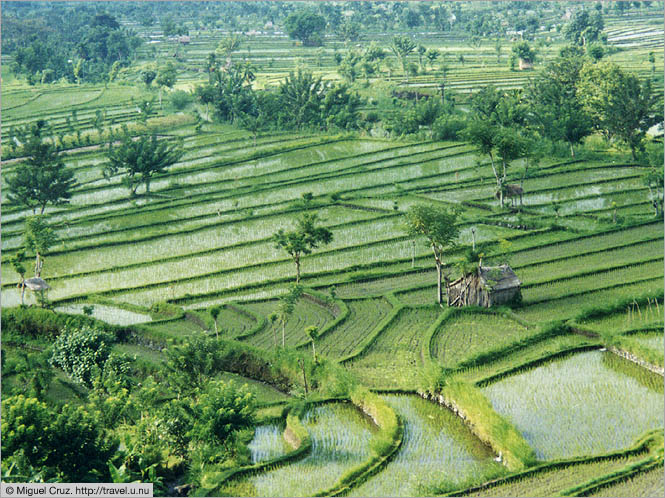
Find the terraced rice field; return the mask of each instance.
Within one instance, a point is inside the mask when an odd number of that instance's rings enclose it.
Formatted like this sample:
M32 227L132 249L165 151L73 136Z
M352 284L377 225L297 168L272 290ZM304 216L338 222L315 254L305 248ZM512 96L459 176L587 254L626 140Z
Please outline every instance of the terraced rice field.
M431 355L444 365L451 367L477 355L492 350L499 349L529 336L529 331L521 324L513 320L494 314L478 314L464 313L444 321L435 333L431 346Z
M298 303L293 313L285 323L284 329L286 344L292 347L308 339L304 331L307 326L316 326L320 329L335 318L330 308L306 298L302 298ZM255 346L268 349L275 346L275 337L278 344L281 344L282 332L282 325L277 321L273 323L268 323L266 327L257 333L247 338L248 342ZM243 304L241 309L246 309L266 318L279 309L279 303L275 300Z
M311 454L293 464L247 478L248 487L254 496L310 496L331 486L343 472L367 459L369 455L369 440L374 429L371 422L367 419L355 408L346 404L332 404L316 407L305 416L304 423L312 438L313 445Z
M494 486L464 496L483 497L517 497L540 496L556 496L564 490L602 475L609 474L617 471L644 458L644 454L639 454L634 456L612 459L588 463L581 463L560 467L504 484ZM605 493L598 496L610 496Z
M311 349L304 329L312 325L325 332L315 345L323 364L347 369L362 384L373 389L414 391L422 386L423 369L431 360L453 377L479 387L495 409L517 428L542 461L598 454L626 449L649 429L663 429L663 379L601 351L571 352L603 347L608 336L634 342L654 352L663 351L663 222L654 216L642 178L647 169L592 136L577 158L546 156L522 178L525 158L512 161L507 181L524 185L523 206L499 209L489 158L464 141L433 141L424 130L408 138L379 138L377 133L264 130L256 136L234 125L205 122L198 127L192 114L158 110L145 127L169 141L182 140L183 158L151 184L152 193L131 198L119 175L103 177L108 159L93 122L101 110L105 127L139 126L136 102L154 96L144 85L12 85L3 86L3 126L8 129L46 119L56 132L70 135L61 157L79 181L69 205L48 207L45 215L59 239L48 252L42 275L52 287L48 296L57 311L82 315L84 306L94 306L92 317L134 329L143 342L114 344L114 350L159 367L166 356L158 347L213 333L210 307L223 304L217 322L220 335L268 352L284 346ZM509 472L461 419L448 410L414 395L381 395L404 422L403 445L378 472L344 492L349 496L420 496L484 482ZM430 246L405 234L404 215L411 205L460 206L458 246L444 253L445 271L455 278L459 261L475 241L487 262L508 260L522 283L523 304L506 315L467 310L451 314L434 329L445 310L435 304L436 276ZM302 421L314 441L311 452L287 464L225 483L225 492L242 496L312 496L332 486L344 473L371 457L370 440L378 428L349 402L313 405ZM468 111L468 95L489 83L500 89L523 89L561 49L559 32L543 27L534 34L540 57L533 72L508 70L508 44L498 56L490 39L476 44L452 32L426 33L428 46L439 49L447 67L446 88L456 94L457 105ZM236 57L249 60L256 67L255 87L275 87L297 66L311 67L328 82L340 78L335 57L353 47L331 34L321 51L295 44L283 33L244 36ZM604 58L653 81L657 98L663 83L646 62L650 51L662 69L662 13L643 15L633 12L604 14L609 45ZM576 462L481 489L469 496L553 496L582 483L620 470L647 457L647 453ZM303 213L313 213L333 234L333 242L302 257L302 283L312 295L301 299L284 325L269 320L296 277L292 259L270 239L278 229L290 230ZM3 307L19 305L18 277L9 260L24 243L24 221L33 212L9 202L6 178L16 172L20 157L3 161L1 271ZM227 32L197 26L187 47L162 37L156 49L139 48L141 60L160 60L180 49L178 88L192 89L206 78L199 70ZM278 417L284 406L299 400L299 385L289 394L239 374L220 372L217 378L247 387L260 407ZM248 446L252 463L265 462L293 450L283 441L283 421L257 426ZM663 496L662 467L598 489L599 496ZM437 96L444 77L439 66L406 78L397 67L386 91L414 91ZM45 399L80 403L80 394L60 371ZM149 309L164 300L188 311L184 318L152 322ZM361 113L383 112L384 103L375 101L373 81L355 86L366 100ZM587 335L563 327L556 335L535 337L556 321L570 321ZM367 33L367 38L387 47L393 33ZM579 315L600 305L611 310L582 321ZM74 147L75 130L90 138ZM543 24L564 15L554 8ZM3 133L3 152L15 148ZM153 29L135 24L131 28L150 35ZM14 374L3 380L14 386L19 380ZM481 357L471 368L462 363Z
M484 393L492 403L497 412L507 417L522 433L541 459L550 459L597 454L626 447L648 430L663 427L662 394L662 380L660 391L645 386L637 379L616 371L608 366L607 356L599 352L587 352L539 367L531 371L509 377L483 389ZM651 374L640 372L645 378Z
M349 310L349 316L341 323L318 340L317 352L332 358L344 357L352 353L356 348L388 314L391 310L392 306L387 299L382 297L373 299L346 300L345 303Z
M429 488L444 481L452 483L463 481L474 475L486 475L501 468L493 461L493 453L473 435L457 416L448 410L416 396L389 395L383 397L396 411L404 421L405 429L402 447L397 455L382 472L371 478L353 492L351 496L424 496Z
M643 498L661 496L665 491L663 482L663 468L656 468L647 472L641 473L631 478L619 483L604 487L594 494L588 496L603 497L620 497Z
M358 360L353 360L350 366L353 372L371 387L394 388L403 388L413 384L417 380L418 368L422 363L421 352L421 341L427 328L434 321L441 311L438 307L403 309L371 345L367 351Z
M288 450L287 445L283 437L283 428L274 424L257 426L255 429L254 437L248 445L251 455L252 463L256 463L270 460L285 454Z
M150 315L125 310L115 307L96 304L94 305L87 305L92 307L92 317L115 325L126 325L149 322L153 320ZM84 314L84 304L73 304L56 308L56 311L72 314Z

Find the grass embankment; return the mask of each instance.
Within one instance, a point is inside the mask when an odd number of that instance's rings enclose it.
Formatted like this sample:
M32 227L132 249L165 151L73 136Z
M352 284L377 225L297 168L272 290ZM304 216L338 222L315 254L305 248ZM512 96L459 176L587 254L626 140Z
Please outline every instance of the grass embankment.
M427 393L432 398L449 408L463 419L475 435L482 441L490 446L495 452L501 456L501 460L510 471L523 470L537 462L536 454L517 429L495 411L488 399L473 385L465 382L453 380L447 383L440 391Z
M542 481L550 472L562 471L573 468L581 468L590 464L626 460L629 464L610 473L597 476L578 485L566 489L558 488L556 494L562 496L586 496L601 488L627 479L637 474L648 470L655 466L662 465L662 446L663 436L661 431L651 431L639 439L629 448L599 455L565 459L552 460L534 467L477 485L444 493L444 496L467 496L472 495L499 496L503 495L492 490L503 488L506 493L517 493L516 486L522 489L521 484L534 480ZM557 478L555 474L548 480L547 487L553 489L556 485Z
M382 398L363 387L356 387L351 393L351 401L361 410L372 419L379 429L378 433L374 434L370 442L371 452L371 457L366 461L344 473L333 486L320 492L315 496L337 496L346 494L354 487L364 482L371 476L382 468L398 450L402 442L404 427L402 422L396 413Z

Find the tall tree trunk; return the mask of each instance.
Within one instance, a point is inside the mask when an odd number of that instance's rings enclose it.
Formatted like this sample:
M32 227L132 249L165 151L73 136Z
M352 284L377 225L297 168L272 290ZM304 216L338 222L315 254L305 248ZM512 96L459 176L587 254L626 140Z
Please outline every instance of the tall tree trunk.
M21 282L20 286L21 290L21 306L24 306L25 285L25 279L23 275L21 277Z
M40 254L37 250L36 252L35 271L35 276L40 278L42 265Z
M570 145L571 157L575 158L574 146L573 148L573 143L571 140L569 143Z
M315 345L315 341L313 340L312 339L313 356L314 361L316 362L316 356Z
M300 258L298 255L294 260L296 267L296 284L298 284L300 279Z
M440 306L442 303L442 267L441 262L438 258L436 261L437 277L437 302Z
M285 319L286 321L285 317L282 321L282 348L285 348Z

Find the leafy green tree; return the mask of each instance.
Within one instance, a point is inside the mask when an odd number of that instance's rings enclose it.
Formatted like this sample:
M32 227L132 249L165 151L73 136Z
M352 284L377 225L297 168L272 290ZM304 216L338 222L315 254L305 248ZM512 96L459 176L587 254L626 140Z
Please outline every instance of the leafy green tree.
M242 43L242 39L241 35L237 34L232 34L222 39L218 44L216 50L221 56L227 58L231 58L234 52L238 51L241 47Z
M322 44L326 25L325 18L311 9L301 9L290 14L285 20L285 29L290 38L300 40L306 46L317 46Z
M17 166L15 175L7 178L8 194L8 200L31 209L34 213L39 208L39 214L43 214L48 204L56 206L68 204L73 190L77 183L74 177L74 172L66 168L55 146L42 140L39 131L34 130L32 134L24 145L23 152L28 158Z
M151 88L150 87L152 83L155 79L157 75L157 71L152 68L149 68L144 70L140 72L141 80L143 81L147 88Z
M664 188L664 175L663 171L664 157L664 151L663 146L657 143L648 143L644 155L640 158L642 163L648 165L648 169L642 177L643 184L649 189L649 198L654 209L655 217L663 216Z
M605 51L602 45L595 43L587 46L587 52L590 57L596 62L602 59L605 54Z
M425 57L430 66L430 69L434 69L434 64L438 58L439 58L440 54L439 50L432 48L428 48L425 54Z
M580 9L574 14L569 23L565 25L562 32L565 38L574 44L580 46L585 46L600 39L604 26L602 14L598 12L591 14L587 9Z
M293 260L296 267L296 284L299 284L300 276L301 257L308 254L321 245L331 243L333 235L327 228L317 225L318 219L316 214L306 213L298 221L295 230L286 232L281 228L277 233L273 235L272 240L275 244L276 248L285 250Z
M43 403L34 398L28 398L20 395L4 398L2 402L2 442L3 464L8 464L22 455L32 467L41 469L47 478L58 478L65 482L84 482L90 480L104 480L107 475L107 462L116 450L117 441L109 437L94 416L81 407L66 405L58 412L52 411Z
M649 188L649 197L654 210L654 215L657 217L662 216L663 212L663 202L664 180L663 167L652 167L642 176L643 184Z
M326 124L328 128L333 127L348 130L360 128L360 115L359 111L362 101L356 93L351 91L346 84L335 84L327 90L321 106L321 114L326 117Z
M222 305L217 305L210 308L210 314L213 319L214 326L215 330L216 338L218 338L218 328L217 319L222 309Z
M164 67L160 68L155 79L155 83L159 86L159 99L160 109L162 106L162 90L164 86L170 89L174 86L177 78L177 72L175 66L169 61Z
M412 236L424 236L433 252L437 273L437 303L442 305L442 277L443 255L446 250L454 246L460 231L456 224L459 216L458 211L427 205L413 205L406 214L406 232Z
M582 142L585 137L591 134L593 130L591 118L587 111L583 108L577 93L577 86L579 82L579 75L585 59L579 57L559 58L548 65L545 69L527 88L526 98L531 110L530 116L532 123L538 127L542 135L556 141L564 141L569 144L572 158L575 156L574 146Z
M210 103L214 105L217 118L222 120L235 122L244 114L256 115L256 107L257 97L251 86L254 76L251 66L235 64L225 70L215 68L210 75L210 83L196 90L200 102L206 104Z
M577 94L584 109L591 117L596 128L604 132L608 138L616 138L628 145L634 159L637 159L637 152L642 146L642 142L648 129L654 122L654 101L650 81L641 82L637 76L624 71L614 63L608 62L601 62L596 64L587 64L580 70L580 81L577 88Z
M351 20L347 20L339 25L336 31L340 38L346 41L354 41L358 40L360 33L360 27L359 23Z
M35 276L40 278L43 265L43 256L59 239L53 230L47 223L41 215L36 216L28 217L25 222L24 244L27 249L35 253Z
M403 36L394 36L390 48L399 61L403 69L407 81L408 83L408 72L407 67L408 63L407 56L413 52L416 47L416 44L410 37L401 35Z
M167 373L167 382L179 397L196 389L203 389L213 376L222 370L223 363L228 353L223 343L214 338L200 337L193 337L182 345L175 345L167 348L165 352L166 356L165 369Z
M220 445L225 443L235 432L252 426L254 422L254 410L255 404L253 395L243 388L237 389L232 382L212 381L206 386L205 390L191 407L194 415L193 420L192 435L199 441L213 445Z
M137 141L127 135L119 146L110 145L107 154L109 162L104 171L104 176L108 178L117 173L121 173L125 175L122 181L129 188L131 197L135 196L139 186L145 183L146 193L150 193L150 184L153 177L163 173L183 156L183 149L177 144L172 144L165 140L158 140L155 134L150 137L146 136L139 137Z
M296 74L292 73L281 83L278 90L278 94L283 107L284 119L290 121L294 126L298 128L306 124L315 126L321 124L321 107L324 96L324 86L321 77L315 77L309 72L305 72L299 69Z
M30 353L21 350L17 351L18 359L12 370L18 384L7 389L8 394L22 394L42 400L55 374L53 370L49 364L44 352L36 353Z
M525 40L518 43L512 47L512 51L515 56L526 63L533 63L535 60L536 52L526 40Z
M89 388L93 386L94 379L99 376L111 354L111 348L116 339L112 335L93 328L69 329L60 334L53 345L53 352L50 359L51 364L61 369L75 381Z
M318 327L314 326L309 326L305 328L305 334L309 337L312 344L313 355L313 359L315 363L317 360L315 346L315 341L318 339L319 335L319 331Z
M501 174L496 177L500 203L501 207L504 207L504 197L506 185L507 173L508 168L511 162L521 156L525 150L525 142L518 132L509 128L500 128L495 138L496 142L496 149L497 155L501 161L502 167Z

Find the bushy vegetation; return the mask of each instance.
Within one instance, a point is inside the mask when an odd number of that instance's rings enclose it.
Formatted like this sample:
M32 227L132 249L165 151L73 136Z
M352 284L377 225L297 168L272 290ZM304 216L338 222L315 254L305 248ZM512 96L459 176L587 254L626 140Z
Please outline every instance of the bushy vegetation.
M3 4L3 175L2 279L3 481L153 482L156 495L258 495L591 494L611 490L644 493L653 488L650 470L662 464L662 418L654 408L662 398L663 253L662 2L619 2L593 5L559 2L454 3L213 2L206 5L144 2L97 6L41 3ZM523 300L491 309L445 305L446 284L475 270L509 263L520 281Z

